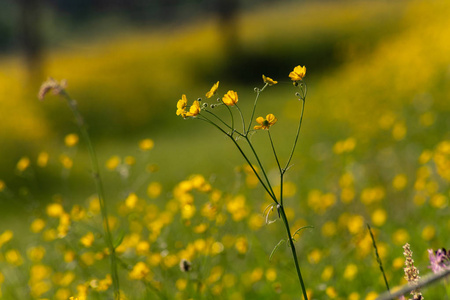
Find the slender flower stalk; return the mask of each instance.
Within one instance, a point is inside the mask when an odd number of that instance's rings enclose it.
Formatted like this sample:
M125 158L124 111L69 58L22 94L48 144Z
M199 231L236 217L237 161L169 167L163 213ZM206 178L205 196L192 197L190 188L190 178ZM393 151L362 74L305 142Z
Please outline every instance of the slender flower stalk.
M261 89L255 87L256 95L251 115L250 121L246 124L243 114L237 103L238 101L238 95L235 91L230 90L219 100L220 104L211 104L211 108L218 106L225 106L230 114L230 124L208 109L208 105L204 104L201 108L197 106L189 109L191 113L193 109L195 114L190 114L185 110L187 109L184 95L177 105L177 115L182 115L184 118L189 117L204 121L212 125L224 134L230 138L246 161L265 190L274 202L269 210L266 217L266 221L271 210L276 206L278 215L282 220L288 236L288 244L291 249L295 267L302 291L303 298L307 300L308 298L297 255L294 241L283 203L283 188L284 176L290 165L298 140L303 119L306 99L306 85L303 81L306 71L305 67L297 66L289 75L293 82L301 91L295 94L302 103L299 122L292 147L284 168L283 169L277 154L276 149L269 129L277 122L277 118L272 114L268 114L265 118L259 117L255 120L258 124L253 127L253 130L267 130L271 147L278 167L280 179L280 194L276 195L273 189L264 166L249 136L252 126L252 121L255 115L256 108L260 95L268 86L272 86L278 83L278 82L264 75L262 77L265 84ZM256 162L259 170L256 170L249 156L237 141L242 138L250 148L251 155ZM236 129L234 120L233 107L236 108L241 120L242 126L242 132ZM207 95L208 99L218 90L218 83L211 88ZM239 136L235 138L234 134Z
M110 254L111 271L114 293L114 299L119 300L120 298L119 279L117 269L117 261L111 232L108 220L107 205L105 199L105 195L96 153L87 130L87 127L83 117L79 111L77 106L77 102L65 91L66 83L64 80L59 83L50 77L47 81L42 84L38 96L39 100L43 100L46 94L51 91L56 95L60 95L67 103L74 116L76 123L87 146L91 162L92 171L97 190L101 211L103 225L107 244Z

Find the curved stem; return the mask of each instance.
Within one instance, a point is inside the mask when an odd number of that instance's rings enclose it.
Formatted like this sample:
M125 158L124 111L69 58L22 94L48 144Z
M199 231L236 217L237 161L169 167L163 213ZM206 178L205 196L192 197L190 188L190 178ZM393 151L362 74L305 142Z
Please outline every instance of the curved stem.
M98 194L101 211L107 246L108 246L110 252L111 271L114 293L114 297L116 300L120 299L119 279L117 269L117 264L115 250L112 239L112 236L108 221L107 206L105 199L104 187L101 179L99 166L96 154L86 128L86 125L82 116L78 110L76 101L74 100L63 90L61 94L67 101L69 107L74 115L76 122L83 137L87 145L89 154L91 161L92 171Z
M231 139L254 173L263 187L275 203L278 204L278 199L277 201L269 182L269 186L267 186L249 159L235 139L233 138L232 133L230 134L225 131L219 126L210 120L203 116L201 117L203 118L196 118L198 119L206 122L214 126L215 127ZM236 132L247 139L249 139L245 136L244 136L238 132ZM265 176L265 172L263 172L264 175L267 181L268 183L267 177ZM254 151L255 155L257 154Z
M300 131L302 124L303 117L304 113L305 102L306 102L304 97L302 97L302 107L301 114L297 131L292 148L289 157L285 166L283 170L283 173L285 173L289 165L292 158L297 144Z
M289 244L291 249L298 278L300 282L302 289L303 296L305 300L308 300L308 295L307 297L306 289L302 276L301 271L298 260L295 247L292 236L291 234L289 225L283 205L280 205L278 209L284 224L287 231Z
M246 132L244 132L245 136L250 131L252 120L253 120L256 107L257 103L260 93L264 91L264 90L268 85L268 83L266 83L262 89L260 89L256 88L257 95L256 96L252 111L251 117L250 119L248 128Z
M269 180L266 173L264 168L251 142L248 137L249 136L244 136L254 155L262 172L268 186L270 190L270 193L269 193L274 200L276 197L274 193Z
M219 117L217 115L210 111L205 109L204 111L212 115L217 119L223 124L231 130L233 130L233 128L231 127L226 123Z
M245 126L246 128L245 123L245 121L242 113L238 105L236 103L235 105L238 110L241 117L241 118L243 129L244 134L246 134L245 131Z

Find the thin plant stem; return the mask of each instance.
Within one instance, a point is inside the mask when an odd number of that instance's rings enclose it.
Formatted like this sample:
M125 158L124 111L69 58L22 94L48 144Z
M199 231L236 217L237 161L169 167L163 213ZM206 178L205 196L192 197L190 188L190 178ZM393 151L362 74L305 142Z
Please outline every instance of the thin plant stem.
M233 130L233 128L226 123L220 118L217 115L210 111L205 109L204 111L212 115L217 119L223 124L231 130Z
M305 300L308 300L308 295L307 297L306 289L301 272L301 271L298 260L295 246L291 233L289 225L284 208L284 207L281 203L278 208L278 210L280 214L287 232L288 238L289 243L294 261L295 266L298 278L301 285L303 296Z
M239 112L239 115L240 113L243 129L244 135L246 135L245 129L246 125L245 127L245 121L242 113L238 105L236 103L235 105L236 107Z
M256 107L259 97L260 93L264 91L264 90L268 85L268 83L266 83L262 89L256 88L255 89L257 93L253 107L252 112L250 119L248 128L246 132L244 133L247 134L250 130L251 124L254 117L254 115Z
M269 138L273 152L279 169L281 175L282 171L281 166L277 155L276 152L272 138L270 132L270 130L267 130Z
M294 153L294 151L296 147L302 124L303 117L304 113L305 102L306 102L304 97L300 100L302 100L302 107L301 114L297 131L292 148L288 159L284 169L283 168L283 173L286 172L286 171L289 166L289 165Z
M263 186L266 191L276 204L278 204L278 201L273 193L273 191L271 192L264 182L255 168L245 153L237 142L232 136L232 134L230 134L225 131L219 126L205 117L206 116L202 116L202 118L198 118L196 119L202 120L214 126L215 127L231 139L252 170L257 177L259 181Z
M257 161L263 175L270 190L272 198L275 198L275 194L274 193L271 185L264 168L251 142L247 135L244 137L251 149Z
M59 93L67 100L68 105L72 112L75 118L77 126L78 126L82 136L86 143L91 161L92 171L98 194L102 217L102 221L106 238L106 242L110 252L111 274L114 293L114 297L116 300L120 299L119 276L118 278L117 264L115 250L113 243L112 236L108 221L107 206L105 199L104 187L101 179L99 166L96 154L89 135L87 131L86 125L82 116L78 110L76 101L71 98L68 93L63 90Z
M390 290L387 278L383 267L381 259L379 255L375 239L370 226L367 222L367 227L369 231L373 244L374 250L375 248L375 252L377 259L377 261L379 265L380 271L382 272L385 283L387 290L387 292L390 292Z

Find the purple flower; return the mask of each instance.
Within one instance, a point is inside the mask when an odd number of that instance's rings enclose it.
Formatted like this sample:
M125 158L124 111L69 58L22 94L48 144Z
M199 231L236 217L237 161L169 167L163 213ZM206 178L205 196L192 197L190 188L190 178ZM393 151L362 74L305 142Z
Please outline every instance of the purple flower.
M433 249L428 249L430 264L429 268L430 267L434 273L450 268L450 252L447 252L445 248L442 248L435 251L431 250Z

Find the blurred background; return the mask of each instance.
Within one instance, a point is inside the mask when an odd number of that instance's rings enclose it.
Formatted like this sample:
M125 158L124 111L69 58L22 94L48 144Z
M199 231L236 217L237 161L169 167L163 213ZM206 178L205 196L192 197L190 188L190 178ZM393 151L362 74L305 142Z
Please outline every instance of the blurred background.
M86 146L82 141L69 146L66 137L78 130L66 102L50 94L43 102L37 99L38 87L49 77L68 80L67 92L75 99L86 121L99 157L108 199L114 203L124 200L130 191L145 196L148 181L160 182L163 190L161 206L172 197L170 189L193 173L203 174L214 185L235 194L243 189L238 170L245 163L232 144L215 129L195 120L184 120L176 115L176 102L186 93L189 103L205 94L215 82L220 81L217 97L222 97L229 89L238 92L241 109L249 115L255 96L254 87L263 87L262 73L280 82L261 94L256 115L276 114L279 122L270 129L282 161L288 157L301 106L288 75L296 65L306 65L307 101L303 127L287 179L295 185L295 191L287 203L304 223L318 227L330 219L341 223L339 215L350 212L373 220L373 213L382 209L387 217L377 224L383 227L379 239L393 242L384 244L392 262L394 256L401 256L401 245L410 240L420 240L419 253L426 253L426 248L448 246L449 214L448 163L450 159L450 42L450 1L424 1L349 1L173 0L77 0L1 0L0 12L0 229L24 226L22 216L28 220L56 197L69 204L81 203L95 193ZM252 137L265 163L274 169L268 173L276 179L276 164L262 131ZM154 140L154 149L146 152L139 149L138 142L148 138ZM329 249L325 239L317 239L302 247ZM131 156L137 161L125 174L115 165L125 166ZM263 191L249 201L254 208L260 208ZM341 202L326 204L316 191ZM413 229L410 234L391 237L391 232ZM358 252L344 239L346 253ZM421 232L433 225L433 235ZM401 270L394 275L400 283ZM372 285L368 278L362 289Z
M370 141L379 130L379 123L385 120L387 132L396 126L404 132L411 122L413 132L407 135L414 140L416 130L428 130L416 142L426 149L448 134L449 119L438 116L448 111L449 51L447 11L446 1L434 1L429 6L420 1L266 1L236 0L192 1L172 0L150 1L72 1L4 0L0 12L0 109L1 117L0 138L2 142L0 161L1 178L11 187L21 187L23 179L14 170L19 159L25 155L35 161L40 150L50 152L50 163L63 146L63 137L77 130L66 104L51 97L40 103L36 97L40 84L48 77L68 80L68 91L79 102L79 108L86 119L102 161L115 154L131 151L139 139L149 137L157 142L152 157L174 182L193 172L215 174L225 167L225 173L242 162L234 153L215 158L224 141L214 130L196 122L186 121L175 117L175 104L182 94L187 94L189 101L203 96L218 79L221 83L219 94L231 89L238 91L243 106L254 101L253 86L262 86L261 73L278 80L280 84L267 92L268 102L261 101L261 116L270 108L284 123L285 129L294 125L298 116L288 75L297 64L306 65L309 91L303 146L299 148L304 162L316 163L330 156L331 146L338 140L354 135L363 144ZM217 139L217 149L207 141ZM289 135L280 124L280 135ZM38 185L45 191L49 186L43 182ZM80 180L84 184L84 170L82 166ZM214 159L214 164L198 162ZM83 146L77 155L85 155ZM75 167L71 175L78 176ZM430 135L430 127L437 130ZM422 121L428 126L420 127Z
M279 1L225 0L203 1L187 0L121 1L3 0L0 12L0 106L1 121L0 177L11 189L21 189L25 179L15 169L20 158L26 156L33 162L41 151L48 152L55 169L48 169L48 182L39 182L36 193L51 194L62 167L57 154L64 150L63 136L78 131L65 104L53 96L40 103L36 96L40 85L49 75L58 80L67 79L69 93L79 102L79 108L86 119L102 162L112 155L135 152L137 140L150 137L157 143L151 159L159 165L161 175L171 184L193 172L216 176L218 180L242 161L218 133L197 122L187 121L175 117L175 104L182 94L187 94L189 101L203 96L216 81L220 80L219 96L230 89L238 91L243 107L253 102L254 86L262 86L261 75L265 74L281 82L265 94L258 113L265 115L269 109L279 117L280 148L298 116L298 107L287 75L297 64L306 65L309 93L303 134L298 152L298 170L318 168L327 159L333 160L333 144L349 137L357 139L362 159L372 157L374 152L404 142L404 150L412 157L447 137L450 119L445 117L449 109L450 50L448 13L449 5L444 1L423 2L419 1ZM71 175L83 186L91 181L85 173L87 167L85 147L81 147L77 153L81 166L73 168ZM308 176L313 186L317 178ZM328 172L324 168L318 177Z

